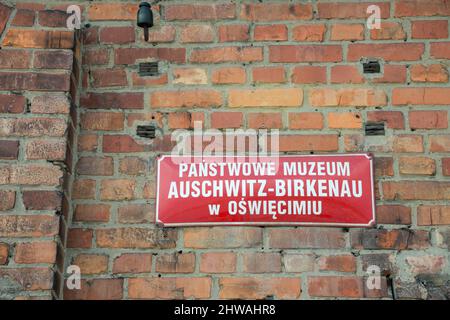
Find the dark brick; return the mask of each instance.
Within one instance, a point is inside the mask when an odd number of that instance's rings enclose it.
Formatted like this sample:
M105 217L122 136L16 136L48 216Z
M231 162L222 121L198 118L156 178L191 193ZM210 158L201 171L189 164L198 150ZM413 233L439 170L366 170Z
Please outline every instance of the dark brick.
M53 191L23 191L23 199L24 205L27 210L60 210L62 203L62 198L61 193Z
M14 160L18 158L19 146L19 141L0 140L0 159L5 160Z

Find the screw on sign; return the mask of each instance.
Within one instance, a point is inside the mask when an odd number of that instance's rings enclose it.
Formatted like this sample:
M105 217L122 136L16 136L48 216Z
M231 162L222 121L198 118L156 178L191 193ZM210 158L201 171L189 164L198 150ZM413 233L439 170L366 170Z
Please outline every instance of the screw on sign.
M157 207L156 221L166 226L197 225L310 225L364 227L372 226L375 222L373 175L373 166L372 157L367 154L343 154L337 155L274 156L253 157L239 156L161 156L158 161Z

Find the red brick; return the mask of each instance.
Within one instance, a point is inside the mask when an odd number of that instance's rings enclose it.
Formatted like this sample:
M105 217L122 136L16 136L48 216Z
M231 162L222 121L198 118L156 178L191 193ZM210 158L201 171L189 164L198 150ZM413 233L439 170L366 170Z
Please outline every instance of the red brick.
M126 73L124 69L97 69L91 71L91 75L93 80L92 83L92 87L96 88L113 87L127 86L128 82Z
M301 283L300 278L273 277L269 278L255 277L231 277L227 278L221 278L219 281L219 299L265 299L268 297L273 297L276 299L298 299L301 293Z
M243 272L252 273L277 273L281 272L281 257L280 253L259 253L242 253L243 261Z
M108 153L126 153L139 152L143 152L145 149L143 145L137 143L131 136L125 135L105 135L103 138L103 152Z
M60 211L62 204L62 195L60 192L52 191L22 191L22 196L24 205L27 210L53 210Z
M384 73L381 77L377 78L369 79L371 81L375 83L405 83L406 81L406 71L407 69L405 65L385 65L384 68Z
M286 78L285 71L284 67L256 67L252 69L252 75L254 84L255 83L284 83L286 82Z
M241 18L246 20L257 21L268 21L291 20L308 20L312 19L313 15L313 9L311 4L303 4L273 3L254 3L252 4L243 4L241 8Z
M13 209L15 205L16 199L16 195L15 191L8 191L0 190L0 211L5 211Z
M66 27L67 25L67 20L69 16L70 15L65 12L67 11L53 10L42 10L38 12L38 18L39 24L40 26L56 28Z
M0 34L2 34L8 22L9 18L13 11L13 8L2 3L0 6Z
M30 267L28 268L4 268L0 269L0 278L4 278L8 279L17 286L17 290L22 291L28 291L51 290L53 282L54 272L51 268L47 267Z
M143 109L143 105L144 95L141 93L122 93L106 92L104 93L88 93L82 96L80 103L83 108L94 109Z
M255 26L254 30L254 34L253 37L254 41L286 41L288 38L288 33L287 26L285 25L281 25L277 24L279 25L259 25Z
M2 49L0 52L0 69L26 69L30 68L31 64L31 53L25 50L7 49Z
M370 36L372 40L402 40L406 39L406 33L405 33L401 24L396 22L382 22L379 29L374 29L370 30Z
M15 165L10 168L9 184L28 185L33 186L37 185L54 186L60 186L62 180L63 174L61 168L55 165L35 164L37 165L32 164L26 165Z
M100 48L102 49L86 49L83 56L83 64L87 66L92 65L101 65L106 64L110 61L109 54L109 50L105 48Z
M176 34L176 30L174 26L166 25L168 26L161 26L154 29L153 28L149 30L149 42L156 43L160 43L173 42L175 39ZM134 42L134 38L133 41L131 42Z
M285 271L288 272L302 273L303 272L314 271L315 266L315 262L316 256L313 254L300 254L291 253L283 255L283 263Z
M230 25L223 25L219 26L218 31L219 41L222 42L236 42L247 41L249 38L249 27L248 25L238 24L234 24Z
M211 127L219 129L224 128L239 128L242 126L243 122L243 114L240 112L215 112L211 114Z
M55 137L64 136L67 126L65 119L47 118L4 118L0 120L0 136L9 136L32 137L48 136Z
M9 251L9 247L8 244L4 243L0 243L0 265L6 265L8 262Z
M114 60L116 65L131 65L135 64L137 60L149 59L153 59L162 60L175 63L186 63L186 48L116 48L115 51L115 56Z
M173 83L180 84L186 84L190 85L199 84L207 84L208 80L207 74L205 69L201 68L177 68L173 70Z
M236 271L237 258L235 253L231 252L207 252L207 253L201 253L200 272L205 273L232 273Z
M433 39L448 38L448 20L426 20L424 21L411 21L411 33L412 31L411 37L414 39Z
M23 113L24 109L25 109L26 99L24 96L19 95L5 94L1 94L0 97L0 113L12 113L16 114Z
M307 84L322 83L326 83L327 79L326 71L326 67L318 66L298 66L293 68L291 79L292 83Z
M388 44L349 44L347 57L348 61L358 61L364 57L373 57L382 58L386 61L409 61L420 60L422 55L424 52L424 44L420 43L390 43Z
M422 136L412 135L408 135L404 134L406 135L398 135L394 137L393 146L394 152L399 153L419 152L423 152L424 151L423 142L423 138Z
M389 176L394 176L393 162L393 158L391 157L375 157L374 160L375 171L375 175L376 177Z
M281 129L283 126L282 116L281 113L249 113L247 116L248 126L249 128L256 129Z
M295 26L292 30L292 39L295 41L323 42L326 30L326 26L323 24L304 24Z
M356 258L352 255L331 255L327 256L320 256L317 261L318 269L321 271L327 271L350 272L356 272Z
M450 158L442 158L442 172L444 176L450 176Z
M285 228L281 229L269 229L269 247L278 249L319 248L336 249L345 247L345 233L339 229L323 228L322 229L316 228L302 229Z
M413 249L411 250L425 249L430 246L430 236L429 231L423 230L395 229L391 230L381 229L355 229L351 231L351 239L352 247L356 249L388 250L402 250Z
M272 62L292 63L297 62L337 62L342 61L342 47L339 45L283 45L279 46L269 46L269 61Z
M380 205L376 207L376 220L378 224L393 224L410 225L412 220L411 219L411 208L406 206L400 205Z
M26 160L40 160L63 161L66 156L66 141L63 139L56 140L50 139L45 140L34 140L28 141L25 147Z
M386 123L386 127L390 129L404 129L404 124L403 113L399 111L370 111L368 112L367 113L367 120L370 121L377 122L381 121Z
M91 279L87 280L81 280L81 290L70 290L64 285L64 298L67 300L119 300L123 298L123 279Z
M176 230L170 230L170 231L159 229L131 228L122 228L96 229L96 243L98 248L131 248L135 249L140 248L156 248L161 249L174 248L176 244L177 236Z
M158 255L157 257L155 271L159 273L193 273L195 269L195 253L174 253L172 254L166 254Z
M415 82L448 82L448 75L447 68L440 64L433 64L428 66L424 65L415 65L411 66L410 72L411 80Z
M120 160L119 168L119 172L123 173L123 174L136 176L145 174L145 173L147 169L147 164L146 160L140 158L134 157L127 157L125 158Z
M105 131L119 131L123 130L124 126L124 113L102 112L89 112L81 114L81 122L80 122L82 130Z
M394 88L392 92L392 104L395 105L446 105L450 103L450 88L437 88L423 87L421 88Z
M178 20L213 20L231 19L235 18L236 14L235 12L236 8L234 4L228 3L222 3L220 4L170 4L164 5L164 16L165 20L169 21Z
M447 111L409 111L409 123L411 129L446 129L448 126L448 122Z
M406 264L409 265L411 273L414 275L438 274L442 272L446 266L448 260L446 256L428 255L424 255L420 256L414 255L416 256L407 256L405 259Z
M353 66L337 65L339 66L333 66L331 69L331 83L350 83L357 84L362 83L364 82L364 78L360 73L357 67Z
M280 136L279 143L279 151L283 152L306 151L338 151L338 135L328 134L326 135L284 135Z
M368 16L367 12L367 8L371 5L376 5L380 8L381 12L381 18L384 19L388 18L390 15L390 4L386 2L364 2L356 3L348 2L344 3L334 2L328 3L318 3L318 14L320 19L334 19L332 18L343 19L365 18Z
M450 15L450 9L446 4L446 0L430 0L425 2L420 0L398 0L395 5L395 17L420 16L432 16L441 15L446 16Z
M136 183L134 180L120 179L112 179L110 180L104 180L101 182L100 193L100 198L103 200L118 201L129 200L134 199L135 195Z
M35 114L68 114L70 111L70 102L67 96L62 94L42 94L44 95L34 96L31 102L30 111Z
M19 148L19 141L5 140L0 140L0 160L15 160L18 158Z
M5 90L17 90L40 91L68 91L70 86L70 76L66 73L52 73L30 72L25 73L7 72L0 72L0 89Z
M85 275L89 275L105 273L108 267L108 255L92 254L78 254L73 260L72 264L80 267L81 274Z
M74 217L74 221L91 222L108 222L110 218L110 212L111 206L103 204L78 204L75 208Z
M341 89L321 88L319 89L311 89L309 99L312 106L319 107L331 107L344 106L367 107L384 106L387 102L387 98L385 92L379 89L367 89L363 88L351 89Z
M440 206L436 205L420 205L417 209L417 224L420 226L443 225L450 225L450 207L441 205Z
M218 47L214 48L198 49L193 49L191 53L190 60L193 63L213 63L236 62L254 62L263 60L263 51L261 47Z
M361 113L357 112L329 112L328 115L328 128L347 129L358 129L362 128L362 118Z
M331 29L330 40L334 41L351 40L364 40L364 26L361 24L334 24Z
M56 259L56 243L52 241L47 241L45 242L30 242L20 243L16 245L15 250L15 254L14 259L16 263L23 264L27 264L44 263L53 264Z
M306 129L323 129L323 114L318 112L305 112L303 113L289 113L289 128L294 130L299 129L305 130Z
M2 45L5 47L34 48L68 49L72 49L74 45L74 33L71 31L47 30L20 29L10 28L3 40Z
M181 43L203 43L212 42L214 39L214 30L211 25L190 24L185 26L181 29L180 39Z
M147 273L151 272L152 264L152 254L139 253L133 254L135 253L126 253L121 255L114 260L113 271L114 274L121 273Z
M434 43L430 43L430 56L434 58L441 59L450 59L450 42L438 42Z
M168 116L168 124L169 128L174 129L187 129L191 127L191 114L188 112L170 112Z
M68 248L91 248L92 244L93 235L93 231L89 229L73 228L68 230L67 245Z
M82 152L85 151L96 151L98 146L98 139L97 135L93 134L82 134L78 136L78 151Z
M135 27L102 27L100 30L99 37L101 43L108 44L120 44L135 43Z
M168 77L167 73L165 73L161 75L153 77L140 77L138 73L134 72L132 74L132 86L135 87L142 87L157 86L164 85L168 83Z
M120 223L149 223L154 221L155 213L154 205L146 204L130 204L119 207L118 212L117 218Z
M136 20L137 12L139 8L136 4L124 3L97 3L89 6L88 11L88 19L92 21L118 20Z
M430 181L401 181L397 182L389 181L384 181L382 184L384 199L387 200L446 200L450 199L450 183L446 182Z
M364 293L363 284L362 278L355 276L309 276L308 279L308 292L311 297L338 297L355 298L359 298L363 297Z
M207 277L195 277L191 278L185 277L173 278L175 277L165 278L160 278L153 277L149 278L132 278L128 280L128 296L132 299L205 299L210 298L212 281Z
M17 26L30 27L34 25L35 19L35 12L34 10L22 9L18 9L14 18L12 22L11 23L12 26Z
M150 102L152 108L179 108L183 107L190 108L196 107L203 108L217 107L223 104L221 93L215 90L203 90L199 89L197 90L188 90L166 91L155 91L151 93Z
M95 197L95 188L96 184L95 180L87 179L78 179L80 180L76 180L73 182L72 193L72 199L94 199Z
M429 147L431 152L449 152L450 150L450 135L432 135L430 136L429 137Z
M214 227L210 228L186 228L184 232L184 247L200 249L206 248L210 249L217 248L248 248L258 246L262 244L262 231L260 228L238 227L232 229L224 227Z
M213 70L211 79L213 84L242 84L246 82L246 74L245 69L238 67L226 67L222 68Z
M302 89L290 88L283 89L256 89L252 90L236 89L230 90L228 96L228 103L229 107L298 107L302 105L303 101L303 93Z
M0 215L0 237L15 238L17 237L24 238L52 237L58 234L59 226L59 217L52 215Z

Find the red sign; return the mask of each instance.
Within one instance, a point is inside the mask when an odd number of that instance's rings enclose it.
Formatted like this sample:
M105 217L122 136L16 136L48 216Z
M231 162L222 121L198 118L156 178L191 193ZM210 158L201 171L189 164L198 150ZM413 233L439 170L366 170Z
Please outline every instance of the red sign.
M343 154L341 155L311 155L251 157L247 156L161 156L158 161L158 171L156 217L157 222L166 226L205 225L306 225L368 227L375 223L373 171L372 157L367 154Z

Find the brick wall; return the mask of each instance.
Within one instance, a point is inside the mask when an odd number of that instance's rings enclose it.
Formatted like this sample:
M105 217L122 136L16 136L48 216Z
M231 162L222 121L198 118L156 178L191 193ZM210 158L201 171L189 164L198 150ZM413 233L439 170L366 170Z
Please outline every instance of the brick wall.
M59 242L66 265L77 264L83 273L82 290L64 290L64 299L215 298L448 298L450 228L450 133L448 128L450 39L448 22L450 3L445 0L399 0L370 2L348 1L271 1L160 1L152 7L156 24L150 31L150 43L143 42L143 31L134 26L139 1L78 1L83 9L83 36L80 106L74 109L72 139L78 143L68 151L77 159L73 179L69 169L66 181L71 191L66 198L67 242L57 240L57 211L34 192L60 190L62 173L56 161L63 159L62 148L46 145L63 141L69 117L56 99L39 105L38 90L68 92L68 72L42 71L40 57L73 47L64 41L53 41L66 16L53 10L66 8L58 0L24 5L20 0L13 11L2 7L0 14L9 17L2 37L0 87L11 107L1 110L1 189L0 240L0 258L0 280L25 286L11 296L48 294L51 280L48 270L55 262L53 254L40 261ZM372 151L375 157L377 227L369 229L266 227L161 228L154 224L155 180L155 156L171 151L170 133L177 129L192 129L194 119L203 121L204 128L259 128L280 129L280 151L291 154ZM382 290L367 290L365 282L367 266L380 265L383 277ZM381 30L368 30L366 26L367 5L376 3L381 9ZM153 124L162 130L154 141L136 137L136 125ZM140 78L137 63L158 61L160 75ZM377 58L382 64L381 74L363 74L361 58ZM368 122L384 122L385 136L365 136L364 124ZM27 264L44 272L45 281L27 275ZM30 254L29 241L34 246L50 246L37 257ZM24 55L34 62L23 66L25 59L2 58L14 49L13 58ZM27 207L27 197L36 201L41 207ZM16 71L21 68L32 69L35 76ZM62 114L42 114L48 107ZM23 98L11 96L12 92L32 102L28 109ZM43 174L32 174L36 165ZM46 136L59 136L35 143ZM79 70L74 69L74 79L78 79ZM48 63L60 60L41 58ZM22 289L40 291L22 293ZM56 68L71 69L67 64Z

